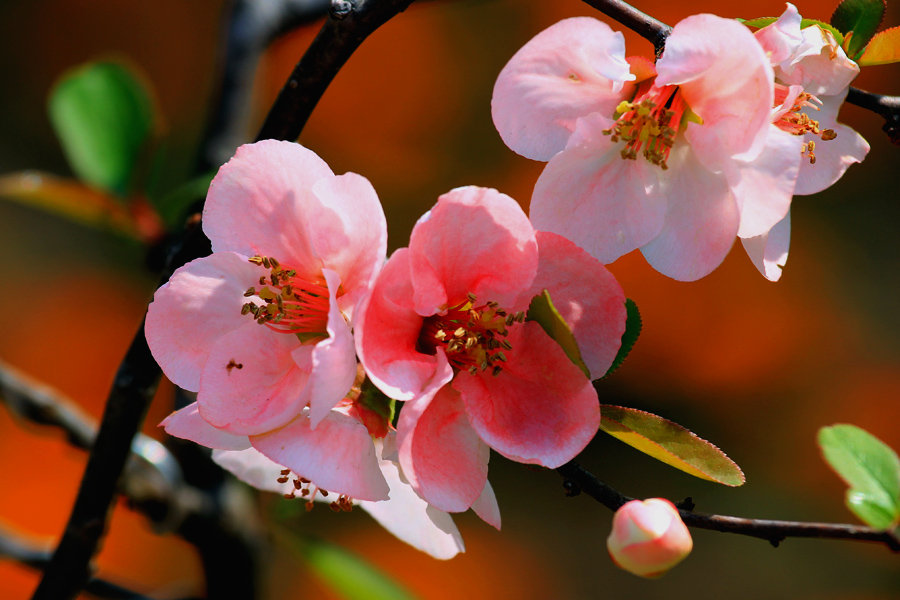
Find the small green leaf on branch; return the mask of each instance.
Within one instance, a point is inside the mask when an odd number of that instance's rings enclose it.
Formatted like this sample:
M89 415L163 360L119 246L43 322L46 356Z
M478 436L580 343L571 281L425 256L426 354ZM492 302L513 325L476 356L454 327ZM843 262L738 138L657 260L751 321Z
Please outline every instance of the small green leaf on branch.
M586 376L590 379L590 372L583 360L575 338L569 326L562 317L553 304L549 292L545 289L542 293L533 297L526 314L526 321L536 321L548 335L559 344L570 360L581 369Z
M883 18L886 7L886 0L843 0L836 8L830 19L831 24L846 35L852 31L852 36L847 36L847 43L844 49L851 58L856 58L872 38ZM844 45L839 39L839 44Z
M900 27L894 27L878 33L873 36L871 40L857 60L859 66L869 66L887 64L896 62L900 62Z
M818 442L827 463L849 486L846 495L846 503L850 511L869 526L878 529L890 529L900 523L900 461L895 451L865 430L849 424L838 424L818 430Z
M621 340L621 346L609 369L602 377L608 376L622 364L633 348L642 330L642 320L636 303L630 299L625 300L627 314L626 321L626 328Z
M745 484L745 476L737 464L718 448L680 425L654 414L631 408L602 404L601 409L601 430L642 452L662 462L699 478L733 487Z

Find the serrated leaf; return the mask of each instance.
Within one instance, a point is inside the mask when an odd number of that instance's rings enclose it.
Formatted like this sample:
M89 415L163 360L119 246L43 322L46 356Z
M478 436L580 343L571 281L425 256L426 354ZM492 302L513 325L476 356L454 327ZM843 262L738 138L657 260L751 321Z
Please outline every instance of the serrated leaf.
M832 25L845 34L850 32L854 34L849 38L845 50L851 58L856 57L868 43L877 29L883 18L886 7L886 0L843 0L836 8L830 19Z
M869 66L887 64L900 61L900 27L894 27L878 33L873 36L871 40L857 60L859 66Z
M733 487L742 485L746 480L740 468L718 448L680 425L654 414L636 409L603 404L601 408L601 430L646 454L662 462L699 478Z
M50 119L70 166L79 179L119 196L127 195L129 182L142 146L150 134L153 124L152 104L146 91L136 76L119 63L97 62L87 64L66 73L56 84L50 94L48 105Z
M849 424L839 424L819 429L818 442L827 463L849 486L846 496L846 504L854 514L869 526L880 529L888 529L900 523L900 460L893 450L874 436L862 429Z
M642 320L636 303L630 299L625 300L627 314L626 321L626 328L623 334L620 348L611 366L602 377L608 376L622 364L633 348L642 330Z
M306 566L319 580L345 600L414 600L414 596L383 573L357 556L339 547L320 540L291 537L291 543L303 558Z
M568 325L553 305L549 292L545 289L542 293L533 297L526 314L526 321L536 321L548 335L559 344L571 361L582 370L585 375L590 379L590 373L582 358L575 338Z

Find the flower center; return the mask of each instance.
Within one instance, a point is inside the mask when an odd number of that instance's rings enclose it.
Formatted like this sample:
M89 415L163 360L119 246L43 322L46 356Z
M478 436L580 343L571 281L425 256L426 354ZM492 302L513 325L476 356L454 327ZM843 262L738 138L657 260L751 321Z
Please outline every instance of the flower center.
M258 286L249 287L244 293L245 297L262 300L262 304L255 302L246 302L241 309L241 314L250 314L259 324L264 325L276 332L295 334L303 342L328 338L327 327L329 307L329 293L324 279L307 279L298 275L296 270L282 266L275 258L256 256L247 259L252 263L268 271L268 275L259 276Z
M818 110L821 103L815 96L805 92L800 92L793 100L791 106L775 119L774 125L780 129L794 135L802 136L808 134L816 135L823 141L829 141L835 139L837 135L832 129L821 129L818 121L811 118L803 110L807 108ZM790 90L785 86L776 84L775 106L784 105L789 99ZM810 164L815 164L816 160L815 151L816 141L809 141L802 144L801 153L808 156Z
M469 371L473 375L481 371L490 370L496 376L502 369L502 363L508 359L502 350L510 351L513 347L505 338L508 334L508 327L515 323L524 321L525 316L524 312L510 314L500 308L496 302L489 302L478 305L474 294L469 293L466 300L447 309L446 314L430 316L424 320L417 344L417 350L423 353L433 355L439 346L443 348L450 363L456 369Z
M613 142L624 141L625 145L620 152L623 159L636 160L639 154L651 163L658 166L664 170L668 168L667 160L677 134L683 124L684 118L697 120L686 104L676 85L657 87L648 82L640 87L633 101L622 101L616 108L617 119L612 128L602 131L606 135L610 135Z

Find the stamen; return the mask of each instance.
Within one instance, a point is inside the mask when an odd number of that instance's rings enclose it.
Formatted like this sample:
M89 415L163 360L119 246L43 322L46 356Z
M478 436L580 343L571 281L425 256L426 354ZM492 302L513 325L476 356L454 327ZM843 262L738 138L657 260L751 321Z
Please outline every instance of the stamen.
M813 119L807 114L802 111L807 108L815 110L820 110L821 101L813 95L806 92L800 92L793 100L791 107L783 112L773 123L778 128L791 134L801 136L809 134L817 136L823 141L829 141L835 139L838 135L831 129L821 129L818 121ZM801 146L801 154L807 156L811 165L816 163L815 149L816 141L808 141ZM783 104L789 101L790 89L780 85L776 85L776 107L779 101Z
M679 129L683 126L684 117L692 115L676 86L654 87L650 81L640 87L633 101L622 101L616 108L617 119L612 128L602 131L606 135L610 135L613 142L624 141L625 144L621 151L621 158L628 160L636 160L639 154L649 162L658 166L664 170L668 168L667 160Z

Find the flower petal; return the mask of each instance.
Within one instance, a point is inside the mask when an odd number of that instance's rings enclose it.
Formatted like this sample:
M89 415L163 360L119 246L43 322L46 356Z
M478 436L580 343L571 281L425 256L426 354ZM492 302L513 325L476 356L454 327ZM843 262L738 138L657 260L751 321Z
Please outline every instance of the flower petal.
M329 293L329 310L327 328L328 338L317 343L312 351L312 367L308 384L311 427L315 428L334 406L349 393L357 374L357 363L353 337L349 325L342 314L335 299L336 292L342 283L339 274L329 269L323 269Z
M295 490L292 479L280 484L277 479L282 477L281 471L284 467L268 458L255 448L249 447L243 450L213 450L212 455L213 461L245 483L261 490L284 494L288 494Z
M455 390L446 384L434 393L421 396L404 404L398 423L398 443L400 464L404 475L418 494L437 508L449 512L461 512L467 510L479 497L485 488L489 450L469 424L463 404Z
M249 439L245 436L234 435L216 428L211 425L200 416L197 401L171 414L166 418L160 424L169 435L180 438L189 440L209 448L228 450L242 450L250 447Z
M492 114L495 125L505 143L516 152L529 158L545 161L564 148L577 118L596 112L610 116L619 101L625 97L623 82L634 79L624 55L625 47L624 36L598 20L586 16L562 20L540 33L522 47L510 60L498 76L492 96Z
M222 252L192 261L175 272L168 282L158 289L148 309L145 327L147 341L153 355L171 381L186 390L198 391L200 382L200 375L211 351L222 336L250 322L250 317L241 314L241 306L248 301L243 295L244 291L258 279L258 268L247 261L246 257L230 252Z
M570 460L582 450L597 432L600 422L600 410L596 392L590 382L536 322L527 322L511 329L508 338L513 348L507 354L510 358L496 377L484 371L474 376L466 372L458 373L452 385L461 395L472 427L490 447L512 460L555 468Z
M555 307L569 326L577 341L582 358L593 378L601 377L609 368L618 352L625 327L626 313L624 292L615 278L602 264L566 238L549 232L538 232L539 262L538 273L530 289L524 294L528 302L536 295L547 289Z
M221 337L211 351L201 376L198 404L201 416L214 426L239 435L250 435L262 433L284 425L298 415L307 402L309 391L306 387L312 362L308 358L301 367L292 355L300 351L309 355L312 347L302 346L295 336L272 331L250 319L245 325Z
M567 148L552 158L537 181L530 207L530 218L536 229L554 232L572 240L601 262L607 264L652 240L660 231L664 221L666 199L659 192L658 168L643 160L622 160L618 146L601 132L613 123L597 114L579 120L577 130Z
M756 31L754 35L769 57L772 64L778 64L792 57L803 42L803 36L801 32L801 18L795 6L788 2L785 12L773 23Z
M779 65L774 74L782 83L802 85L805 91L819 97L843 94L861 70L856 63L848 58L843 49L839 46L831 33L814 25L801 30L803 41L790 58Z
M388 499L389 488L380 470L372 440L364 426L350 416L338 411L331 411L313 430L306 415L301 415L284 427L267 434L251 436L251 445L270 459L312 482L317 487L334 493L347 495L355 499L376 501Z
M780 277L788 256L790 237L790 212L783 220L778 223L766 234L755 237L740 239L750 259L760 272L770 281L777 281Z
M499 508L495 494L488 480L481 494L471 506L472 510L484 521L498 530L501 530L501 518Z
M427 316L441 312L448 307L465 301L468 293L475 294L479 300L497 302L510 313L520 309L513 304L522 290L530 284L537 269L537 248L533 227L515 200L493 189L471 186L455 189L441 196L436 204L414 227L409 244L409 258L415 308L420 315Z

